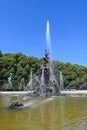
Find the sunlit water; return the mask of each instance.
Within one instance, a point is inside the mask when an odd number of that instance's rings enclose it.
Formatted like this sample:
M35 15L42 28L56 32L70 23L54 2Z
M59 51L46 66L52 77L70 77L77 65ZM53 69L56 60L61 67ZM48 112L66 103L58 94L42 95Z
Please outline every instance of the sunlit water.
M11 102L12 98L9 96L0 96L0 130L87 130L87 97L60 97L42 98L28 98L26 103L26 100L24 100L25 104L28 104L29 104L29 100L30 102L30 106L28 108L21 110L13 110L7 109L8 104ZM33 103L31 103L32 102L33 100Z

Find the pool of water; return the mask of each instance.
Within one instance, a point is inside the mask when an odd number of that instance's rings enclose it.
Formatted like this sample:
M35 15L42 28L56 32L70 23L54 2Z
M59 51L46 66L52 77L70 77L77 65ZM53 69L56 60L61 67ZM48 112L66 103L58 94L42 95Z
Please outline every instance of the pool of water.
M0 130L87 130L87 97L65 97L59 96L61 97L42 98L28 98L27 100L23 100L25 104L29 104L29 107L25 109L19 110L12 110L7 108L13 97L4 95L2 96L0 96ZM30 105L29 103L30 101ZM31 103L32 102L34 103Z

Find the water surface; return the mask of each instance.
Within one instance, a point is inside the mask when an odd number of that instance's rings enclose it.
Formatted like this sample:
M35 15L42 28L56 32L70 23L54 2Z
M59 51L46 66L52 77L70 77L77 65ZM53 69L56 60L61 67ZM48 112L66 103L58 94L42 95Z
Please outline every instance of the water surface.
M27 99L27 103L31 102L32 101L36 101L27 108L22 110L13 110L7 109L8 104L11 102L12 98L10 96L6 96L6 95L4 96L0 96L0 130L87 130L87 97L60 97L42 98L31 98Z

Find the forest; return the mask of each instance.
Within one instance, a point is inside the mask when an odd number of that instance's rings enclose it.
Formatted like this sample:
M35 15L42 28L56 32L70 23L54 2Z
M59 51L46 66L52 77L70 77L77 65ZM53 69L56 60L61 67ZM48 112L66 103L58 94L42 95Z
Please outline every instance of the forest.
M7 53L3 54L1 50L0 52L0 91L4 91L4 90L8 91L12 91L19 90L19 86L20 86L20 90L23 90L27 83L29 82L30 78L30 74L32 71L33 76L37 74L38 72L38 71L43 63L43 60L36 57L27 56L21 53L22 52L14 53ZM64 63L57 60L53 60L52 63L53 68L53 72L55 76L57 81L59 82L59 78L60 72L61 71L63 75L64 87L65 89L69 87L70 86L77 87L77 89L87 89L87 67L85 66L80 65L76 64L72 64L69 62ZM23 85L20 85L20 81L21 83Z

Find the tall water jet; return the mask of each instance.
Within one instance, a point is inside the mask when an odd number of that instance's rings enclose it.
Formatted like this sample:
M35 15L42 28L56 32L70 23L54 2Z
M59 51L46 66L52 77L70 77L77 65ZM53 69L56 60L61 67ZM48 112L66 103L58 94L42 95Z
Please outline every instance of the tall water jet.
M46 27L46 36L47 50L49 51L50 59L50 80L55 80L55 77L53 73L52 66L52 51L51 42L50 29L50 25L49 20L47 20Z
M34 89L33 88L33 86L32 81L33 83L33 78L32 71L30 72L29 81L26 86L24 90L24 91L29 89L30 90Z
M46 37L47 49L49 52L51 56L52 51L51 44L50 31L50 25L48 20L47 19L46 28Z
M42 71L41 80L41 84L44 85L44 67L42 65Z
M10 73L10 76L8 78L8 82L11 83L12 77L12 73Z
M30 79L31 85L30 86L32 91L32 78L33 80L32 76L33 78L32 74L32 70L30 73Z
M63 78L61 70L60 72L60 91L63 91L64 89Z
M23 89L23 91L25 87L25 83L24 78L22 78L19 85L19 91Z

